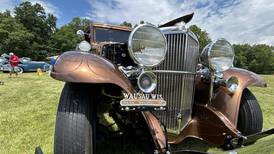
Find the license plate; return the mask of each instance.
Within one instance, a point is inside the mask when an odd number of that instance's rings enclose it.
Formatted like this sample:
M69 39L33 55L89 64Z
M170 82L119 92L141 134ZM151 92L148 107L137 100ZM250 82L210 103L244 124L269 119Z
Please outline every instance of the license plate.
M167 103L166 102L162 97L161 95L157 94L140 94L136 93L138 94L124 94L125 98L120 101L121 110L129 111L130 110L165 110L166 108Z

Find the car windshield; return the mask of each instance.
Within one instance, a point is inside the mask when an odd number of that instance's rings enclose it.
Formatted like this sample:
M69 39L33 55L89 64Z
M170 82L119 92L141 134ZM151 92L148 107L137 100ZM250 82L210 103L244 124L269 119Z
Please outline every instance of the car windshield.
M23 63L32 61L31 58L26 57L22 57L21 59L20 57L20 62Z

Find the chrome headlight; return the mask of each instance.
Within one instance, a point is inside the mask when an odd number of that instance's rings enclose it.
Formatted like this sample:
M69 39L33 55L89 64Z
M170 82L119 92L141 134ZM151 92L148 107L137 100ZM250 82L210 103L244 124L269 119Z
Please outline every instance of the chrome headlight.
M145 93L151 93L154 89L155 91L155 89L157 85L157 78L155 74L151 72L147 72L149 71L145 72L144 72L139 75L137 83L139 88L141 88L139 89Z
M229 92L233 93L237 90L239 83L238 78L234 76L229 77L226 81L226 86Z
M165 37L161 31L156 27L152 25L148 24L141 24L132 31L129 37L128 46L130 55L134 61L138 64L141 64L148 67L151 67L159 65L164 59L166 54L167 49L167 45Z
M85 51L86 52L90 51L91 47L91 45L86 41L81 41L79 44L79 48L81 51Z
M234 55L234 50L232 46L229 42L224 39L220 39L207 45L203 50L201 54L201 63L207 66L214 71L218 72L222 72L227 70L232 67L233 67Z

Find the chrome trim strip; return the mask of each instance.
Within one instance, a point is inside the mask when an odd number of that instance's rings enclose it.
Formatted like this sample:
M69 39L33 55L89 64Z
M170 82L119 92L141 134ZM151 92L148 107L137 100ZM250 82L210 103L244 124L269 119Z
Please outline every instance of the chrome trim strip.
M182 74L186 74L195 75L198 73L196 72L183 71L179 71L167 70L151 70L151 72L158 73L169 73Z

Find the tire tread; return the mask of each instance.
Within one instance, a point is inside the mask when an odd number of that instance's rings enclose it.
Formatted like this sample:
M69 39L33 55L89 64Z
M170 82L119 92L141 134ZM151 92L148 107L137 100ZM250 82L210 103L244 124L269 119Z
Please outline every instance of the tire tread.
M263 117L261 109L259 104L256 98L248 89L244 89L241 100L241 105L240 105L238 121L237 128L241 131L243 135L248 135L260 132L262 130L263 124Z
M91 142L93 136L92 131L92 122L93 118L90 113L92 112L92 107L89 105L92 104L92 98L90 94L89 95L90 90L89 90L87 85L81 84L66 83L61 94L61 95L57 112L56 121L54 145L54 153L59 154L92 153L92 140Z

